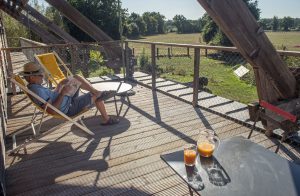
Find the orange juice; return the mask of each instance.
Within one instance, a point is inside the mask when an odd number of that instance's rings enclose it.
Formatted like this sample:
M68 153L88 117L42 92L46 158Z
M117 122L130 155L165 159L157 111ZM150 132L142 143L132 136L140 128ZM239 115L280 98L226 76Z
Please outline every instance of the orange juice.
M208 157L212 156L213 153L215 148L215 145L212 144L207 141L204 141L198 144L198 151L200 155L204 157Z
M184 160L185 164L191 166L195 165L196 155L197 154L195 150L185 149L184 152Z

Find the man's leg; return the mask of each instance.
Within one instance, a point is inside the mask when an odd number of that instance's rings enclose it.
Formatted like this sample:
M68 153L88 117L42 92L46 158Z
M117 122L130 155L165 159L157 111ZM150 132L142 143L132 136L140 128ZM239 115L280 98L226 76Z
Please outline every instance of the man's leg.
M96 108L98 109L101 114L103 118L104 123L108 122L108 121L110 117L108 115L103 101L97 100L99 101L96 101L96 97L94 96L93 95L93 100L95 103Z

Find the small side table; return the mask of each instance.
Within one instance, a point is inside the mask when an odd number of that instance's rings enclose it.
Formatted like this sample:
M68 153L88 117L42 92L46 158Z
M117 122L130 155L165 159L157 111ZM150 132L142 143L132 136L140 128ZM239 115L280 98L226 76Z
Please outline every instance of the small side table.
M129 97L130 96L134 95L136 93L132 90L133 86L131 84L124 82L112 82L108 81L110 82L105 82L95 83L91 85L96 89L100 91L108 91L113 90L117 92L117 94L114 98L115 107L117 116L119 116L121 112L123 105L123 101L122 103L119 109L118 109L116 96L120 96L121 98L122 99L127 98L127 100L129 105L129 107L131 103ZM129 108L128 108L124 114L124 117L127 112Z

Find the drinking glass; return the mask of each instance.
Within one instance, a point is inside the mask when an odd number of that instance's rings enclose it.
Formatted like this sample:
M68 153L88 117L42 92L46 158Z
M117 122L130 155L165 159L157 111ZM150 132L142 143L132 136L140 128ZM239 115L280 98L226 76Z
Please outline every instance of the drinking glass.
M220 142L219 138L215 135L213 131L207 130L202 130L201 132L200 130L199 140L198 138L197 144L198 152L201 156L206 157L211 157L213 153L218 147L220 143Z
M187 144L185 145L184 146L184 162L186 166L194 166L195 164L197 153L197 149L195 144Z

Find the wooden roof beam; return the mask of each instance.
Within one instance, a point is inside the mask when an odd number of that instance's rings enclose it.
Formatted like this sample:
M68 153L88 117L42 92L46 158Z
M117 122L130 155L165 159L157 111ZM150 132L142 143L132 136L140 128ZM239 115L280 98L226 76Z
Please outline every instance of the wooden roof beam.
M26 11L28 11L28 13L42 23L51 31L63 39L67 43L79 43L76 39L66 32L59 27L58 26L43 15L41 14L35 9L29 5L26 5L25 8Z
M86 33L91 37L97 41L99 42L104 41L112 41L114 40L110 37L93 23L86 17L83 15L76 9L66 1L64 0L59 0L61 1L55 0L46 0L47 2L58 10L67 18L79 28Z
M1 5L3 6L0 6L1 9L15 19L38 35L45 43L53 43L53 44L57 43L61 43L61 41L53 35L47 31L42 28L31 20L21 13L18 13L14 12L10 9Z

